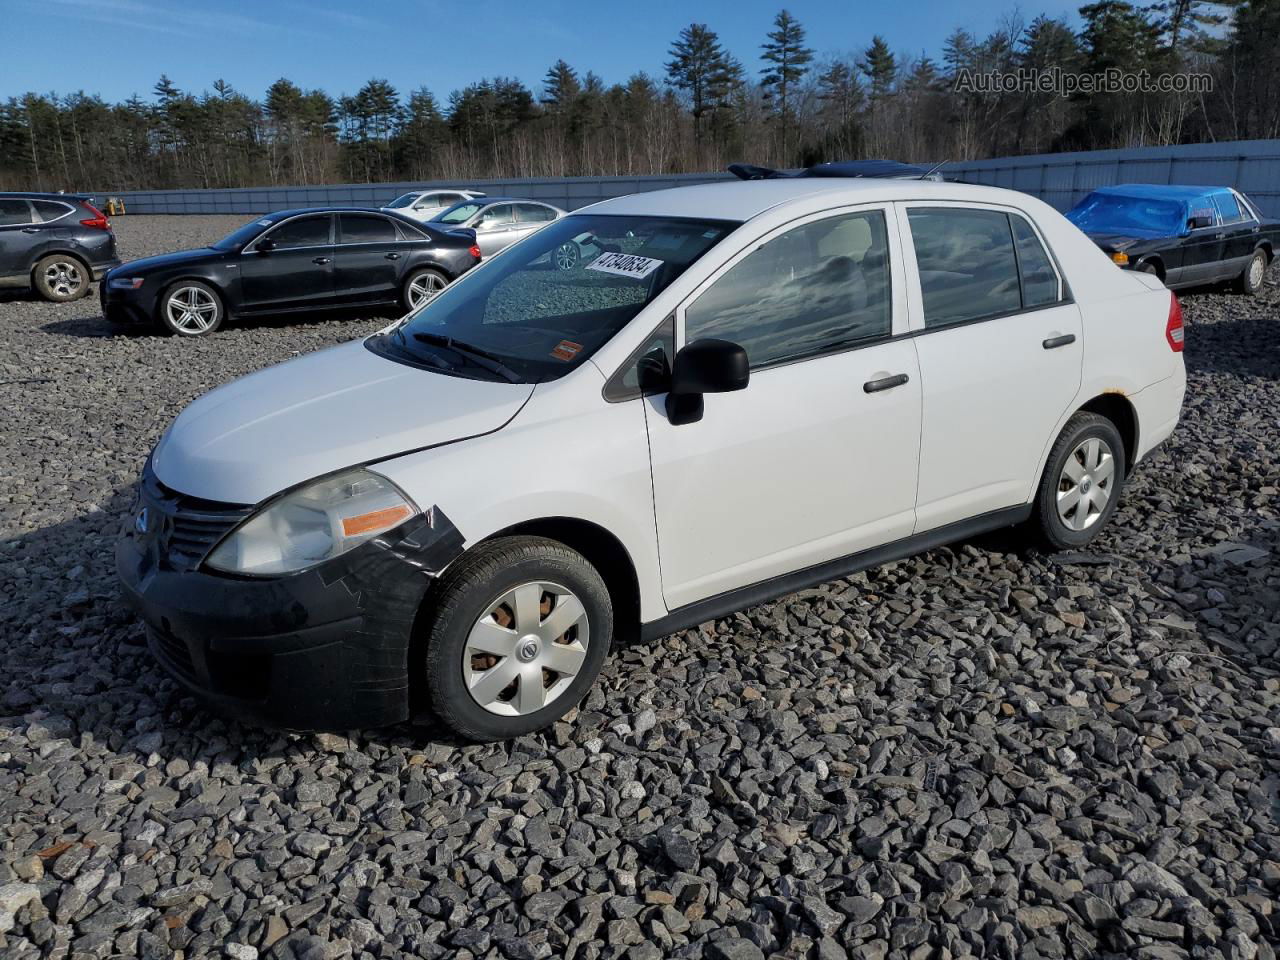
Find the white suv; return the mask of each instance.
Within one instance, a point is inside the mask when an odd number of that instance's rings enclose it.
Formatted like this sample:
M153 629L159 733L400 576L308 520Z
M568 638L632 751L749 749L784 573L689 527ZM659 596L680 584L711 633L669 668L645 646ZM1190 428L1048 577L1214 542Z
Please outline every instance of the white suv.
M539 729L570 711L596 677L616 635L660 636L772 597L993 528L1024 523L1055 548L1077 548L1096 536L1115 510L1127 474L1175 428L1185 387L1180 306L1156 278L1117 270L1084 235L1044 203L1008 190L932 182L810 179L711 184L607 200L560 219L473 270L414 313L370 338L298 358L221 387L189 405L160 440L145 469L138 507L117 548L120 573L162 663L186 685L246 717L294 728L371 726L401 720L422 704L468 738L504 738ZM566 270L554 263L555 250L588 234L581 261Z

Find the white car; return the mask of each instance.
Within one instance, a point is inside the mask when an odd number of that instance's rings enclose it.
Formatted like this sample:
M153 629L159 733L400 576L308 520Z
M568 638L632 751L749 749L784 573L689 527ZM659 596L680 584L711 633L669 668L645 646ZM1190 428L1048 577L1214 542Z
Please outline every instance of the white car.
M463 276L420 309L372 337L286 361L219 388L193 402L162 436L145 469L138 507L117 548L118 569L161 661L181 682L242 716L294 728L373 726L402 720L424 705L467 738L506 738L545 727L581 701L617 636L657 637L806 586L998 527L1023 524L1054 548L1078 548L1097 536L1115 510L1127 475L1176 427L1185 386L1179 301L1152 276L1118 271L1082 233L1040 200L996 188L916 181L808 179L701 185L607 200L559 219ZM549 263L548 254L589 233L571 270Z
M433 189L429 190L413 191L402 195L380 209L387 211L392 211L426 223L453 205L468 200L485 197L485 193L469 190Z

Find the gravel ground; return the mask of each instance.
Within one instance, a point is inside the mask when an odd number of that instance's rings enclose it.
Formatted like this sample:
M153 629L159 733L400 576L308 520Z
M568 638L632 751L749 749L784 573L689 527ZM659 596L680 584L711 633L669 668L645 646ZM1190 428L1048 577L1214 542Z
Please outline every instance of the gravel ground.
M116 597L112 542L146 451L182 404L229 377L375 329L380 319L234 327L200 343L118 333L99 317L94 298L60 307L17 296L0 300L0 389L7 416L0 438L0 956L558 957L859 958L1273 957L1280 934L1280 520L1280 291L1272 280L1259 300L1215 293L1187 294L1189 391L1183 424L1165 450L1139 467L1113 524L1087 554L1038 555L999 535L890 565L617 654L579 712L544 735L486 747L460 746L427 724L367 734L298 736L246 728L210 715L152 666L138 626ZM120 218L122 251L134 257L213 240L240 218Z

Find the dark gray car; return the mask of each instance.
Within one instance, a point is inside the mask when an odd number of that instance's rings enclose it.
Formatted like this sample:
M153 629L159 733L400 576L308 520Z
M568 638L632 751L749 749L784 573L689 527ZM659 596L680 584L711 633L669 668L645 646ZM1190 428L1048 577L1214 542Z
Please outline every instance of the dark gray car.
M51 302L73 301L89 292L90 284L120 262L116 250L115 236L106 217L84 197L59 194L29 193L0 193L0 287L30 287Z

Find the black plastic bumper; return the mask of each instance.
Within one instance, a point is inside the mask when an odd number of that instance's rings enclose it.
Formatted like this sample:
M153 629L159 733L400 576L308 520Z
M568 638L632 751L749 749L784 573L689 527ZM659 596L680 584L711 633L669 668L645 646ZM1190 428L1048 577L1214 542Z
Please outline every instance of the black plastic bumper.
M301 573L275 578L236 578L198 570L180 571L167 564L162 537L139 534L129 518L116 545L117 566L124 593L146 624L149 644L158 661L176 680L226 713L250 722L298 730L345 729L382 726L409 717L410 644L414 622L433 577L461 552L462 537L440 510L432 510L336 559Z

